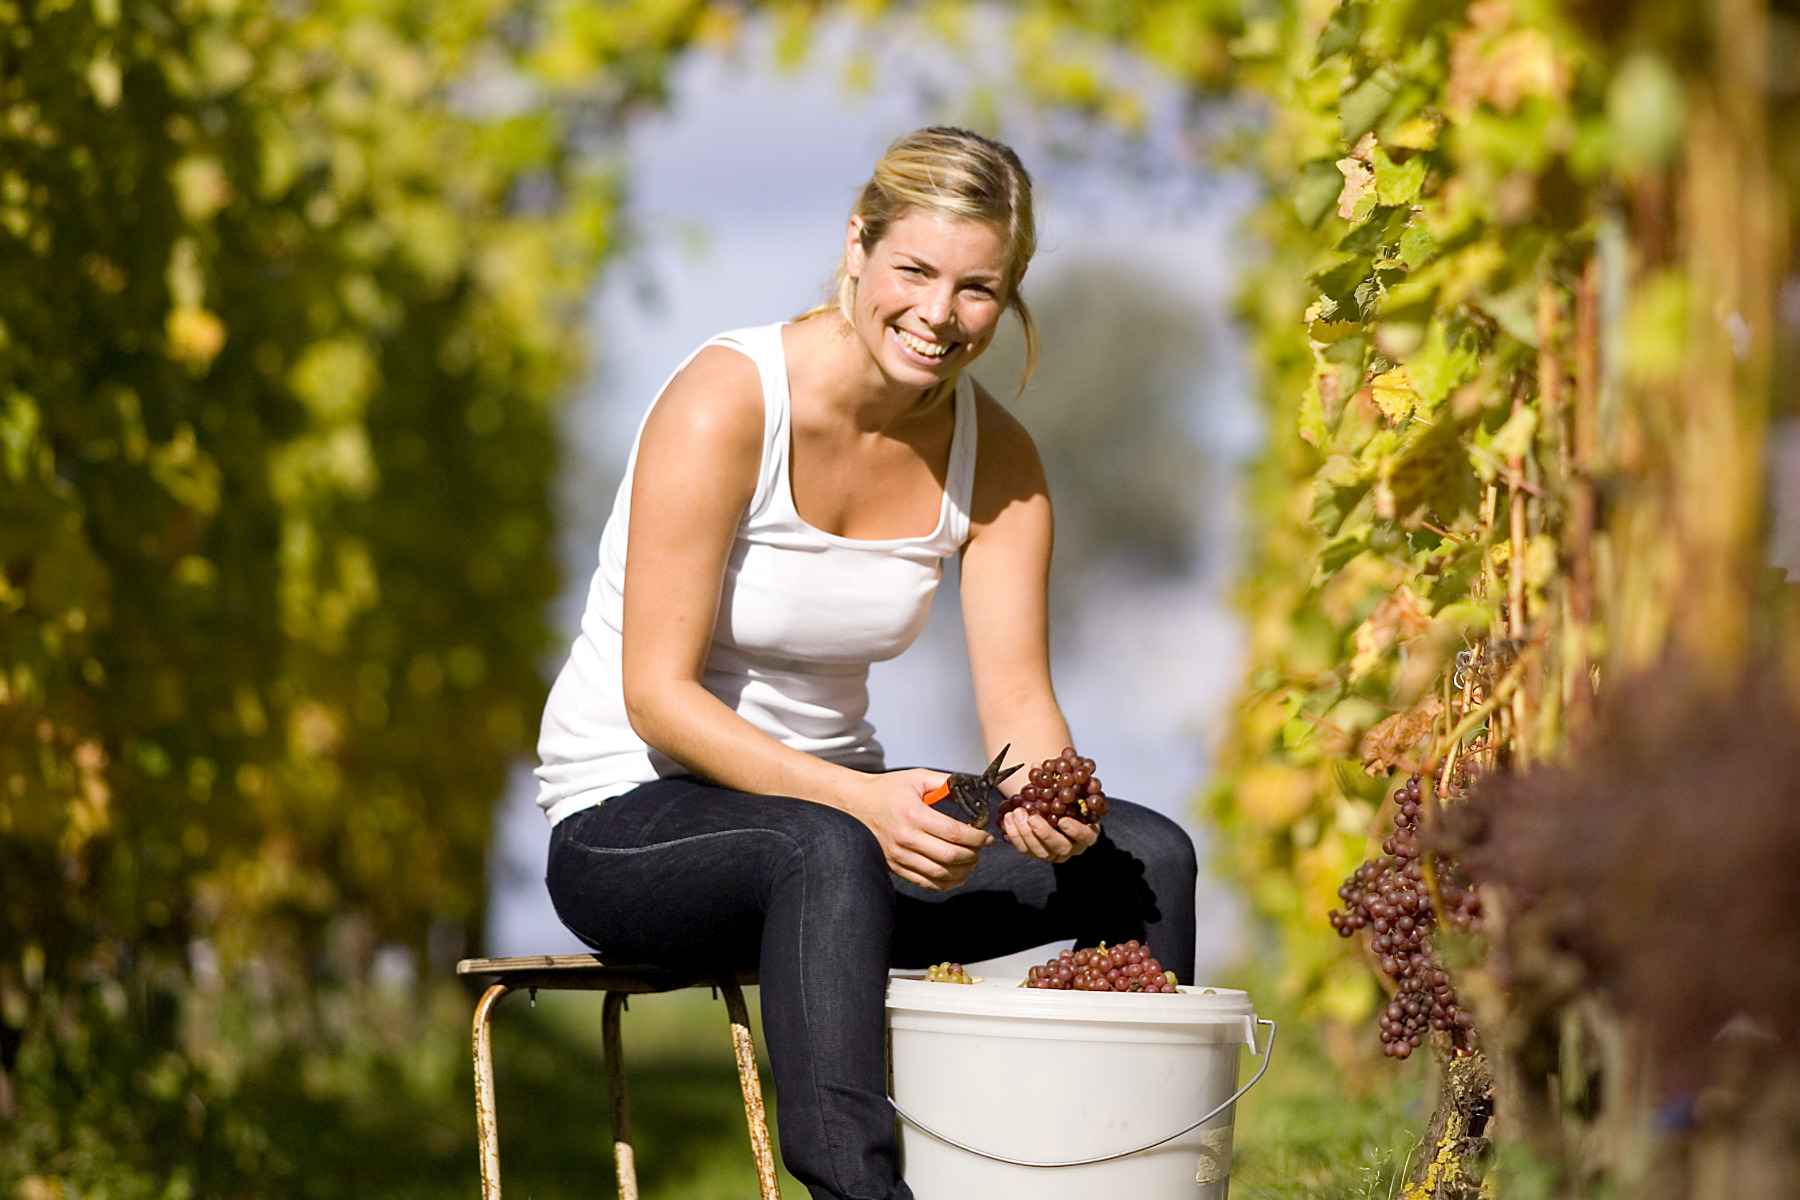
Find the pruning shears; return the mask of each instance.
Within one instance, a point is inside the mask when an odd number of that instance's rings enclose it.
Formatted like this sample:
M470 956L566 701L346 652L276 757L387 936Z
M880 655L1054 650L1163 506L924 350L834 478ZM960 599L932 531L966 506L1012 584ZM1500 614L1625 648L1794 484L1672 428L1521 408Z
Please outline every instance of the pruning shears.
M929 805L949 798L963 811L965 822L978 829L986 827L991 811L990 792L1024 765L1018 764L1003 768L1002 764L1010 750L1010 742L995 757L981 774L953 773L941 784L924 795L922 800Z

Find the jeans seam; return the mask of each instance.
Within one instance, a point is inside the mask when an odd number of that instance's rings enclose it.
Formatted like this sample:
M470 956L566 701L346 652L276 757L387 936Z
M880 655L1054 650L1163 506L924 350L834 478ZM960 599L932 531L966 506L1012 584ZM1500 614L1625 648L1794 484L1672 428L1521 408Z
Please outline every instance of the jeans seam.
M807 1058L810 1085L813 1091L814 1110L819 1114L822 1135L826 1144L835 1189L839 1194L848 1195L842 1176L842 1150L832 1124L828 1118L818 1074L818 1054L808 1053ZM802 847L795 841L789 859L798 859L802 893L799 908L799 926L796 938L797 967L796 971L802 1027L811 1030L812 1024L808 1007L808 991L804 958L806 945L805 926L809 882Z
M769 834L793 844L793 839L783 831L763 829L737 829L733 830L721 830L633 847L606 847L594 846L580 840L572 834L566 838L567 844L590 853L603 854L634 854L676 847L712 839L749 835Z

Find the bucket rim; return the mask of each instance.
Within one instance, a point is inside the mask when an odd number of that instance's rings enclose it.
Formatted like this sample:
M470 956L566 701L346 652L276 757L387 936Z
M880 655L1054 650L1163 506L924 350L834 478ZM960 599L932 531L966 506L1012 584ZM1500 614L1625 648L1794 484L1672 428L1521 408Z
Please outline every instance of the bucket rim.
M1027 1019L1147 1024L1203 1025L1222 1024L1240 1026L1255 1013L1247 991L1203 985L1182 985L1175 994L1083 992L1025 988L1012 981L987 980L967 985L928 982L921 976L893 975L888 982L886 1005L888 1012L926 1012Z

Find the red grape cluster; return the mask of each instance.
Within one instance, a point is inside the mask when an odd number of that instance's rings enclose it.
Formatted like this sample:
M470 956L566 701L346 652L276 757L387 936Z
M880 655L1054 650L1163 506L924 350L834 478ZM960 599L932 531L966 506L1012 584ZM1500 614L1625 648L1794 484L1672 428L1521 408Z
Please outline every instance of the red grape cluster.
M1031 967L1022 986L1041 989L1099 991L1173 993L1178 991L1174 972L1166 971L1141 943L1134 939L1109 949L1103 942L1098 947L1063 951L1044 965Z
M1047 759L1029 771L1027 785L1001 806L1001 816L1017 807L1052 822L1065 815L1096 827L1107 811L1107 800L1100 781L1094 774L1094 759L1080 757L1073 747L1064 747L1059 757Z
M1446 1032L1455 1050L1468 1051L1473 1038L1472 1017L1458 1002L1448 976L1429 945L1429 936L1439 920L1423 882L1418 837L1421 786L1416 775L1395 793L1394 833L1382 842L1382 855L1364 863L1337 889L1346 911L1331 910L1328 921L1345 939L1364 929L1370 932L1370 948L1379 956L1380 970L1394 983L1394 993L1378 1021L1385 1054L1402 1060L1421 1045L1430 1030ZM1439 865L1437 891L1448 914L1449 923L1461 929L1471 929L1480 916L1480 902L1473 889L1461 882L1447 863Z

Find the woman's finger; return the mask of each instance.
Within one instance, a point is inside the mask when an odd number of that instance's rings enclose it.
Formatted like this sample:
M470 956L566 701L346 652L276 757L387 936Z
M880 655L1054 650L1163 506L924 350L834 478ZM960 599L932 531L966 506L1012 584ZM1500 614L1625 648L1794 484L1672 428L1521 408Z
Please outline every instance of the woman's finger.
M897 876L927 890L934 891L943 890L943 884L924 869L926 865L923 859L900 849L889 861L890 870Z
M1043 817L1034 815L1031 819L1032 828L1039 841L1046 849L1055 862L1066 858L1072 853L1074 846L1070 839Z
M952 875L952 867L948 864L938 861L905 845L896 846L893 861L897 864L930 881L933 886L939 886Z
M1068 817L1059 819L1058 826L1074 845L1073 854L1077 854L1091 847L1097 842L1099 835L1098 828Z
M1017 851L1022 854L1030 854L1029 850L1018 831L1018 827L1023 819L1023 814L1015 810L1006 814L1002 821L1002 831L1009 844Z
M896 864L890 864L891 871L896 877L929 891L942 891L942 887L910 870L904 868Z
M1039 826L1043 824L1042 818L1028 817L1018 823L1021 839L1025 844L1027 853L1041 860L1050 861L1053 857L1040 835Z

